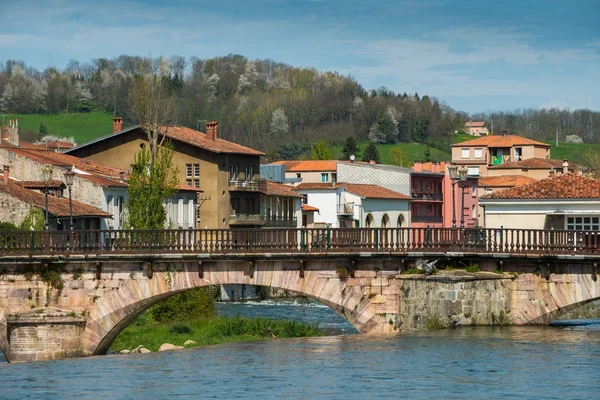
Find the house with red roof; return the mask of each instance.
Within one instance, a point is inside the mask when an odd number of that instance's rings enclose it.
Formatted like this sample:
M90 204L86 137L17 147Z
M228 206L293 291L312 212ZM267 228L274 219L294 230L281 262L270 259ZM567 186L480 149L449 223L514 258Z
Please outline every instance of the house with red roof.
M550 177L508 189L492 192L481 197L479 201L484 210L483 221L483 227L490 228L552 229L583 230L595 231L600 230L600 180L568 173Z
M285 169L285 179L294 179L296 180L295 184L304 183L329 183L337 181L337 164L341 161L335 160L283 160L272 163L271 165L283 165Z
M476 136L486 136L490 133L484 121L469 121L465 123L465 133L469 135Z

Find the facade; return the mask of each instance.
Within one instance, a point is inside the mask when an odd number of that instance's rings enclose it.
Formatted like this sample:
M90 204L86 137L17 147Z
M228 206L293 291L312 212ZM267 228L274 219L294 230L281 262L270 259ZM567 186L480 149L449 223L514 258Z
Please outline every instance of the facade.
M465 123L465 133L474 136L485 136L489 135L489 131L487 127L486 128L486 123L482 121L470 121Z
M302 228L302 214L301 205L303 197L294 191L289 187L284 185L272 182L267 182L265 195L261 199L261 216L263 216L266 222L265 227L275 228L279 227L298 228Z
M467 166L469 177L483 177L488 176L488 167L497 166L504 163L515 162L532 158L550 158L550 145L513 135L491 135L459 143L452 145L452 162L459 166Z
M340 228L340 222L338 216L338 204L342 204L342 184L338 182L336 183L301 183L293 189L303 197L303 204L318 210L318 214L313 216L314 218L312 222L313 227L323 227ZM309 226L309 221L305 220L306 225ZM305 215L306 211L302 213Z
M278 161L269 165L283 165L285 169L285 179L293 181L293 184L306 183L330 183L338 181L336 167L339 161L335 160L296 160L292 161Z
M513 162L508 162L493 166L488 167L488 177L495 177L513 175L519 175L539 180L549 177L551 173L558 175L565 173L581 173L581 166L571 163L566 160L562 160L539 158L531 158Z
M411 212L411 227L444 227L444 193L445 163L427 163L415 162L413 168L411 175L411 195L412 199Z
M558 176L554 176L524 185L489 194L480 198L480 203L484 209L484 227L489 228L544 229L590 230L596 231L600 229L600 181L595 179L572 174L565 174Z
M411 169L396 166L354 162L337 162L337 175L338 181L355 184L370 184L377 185L395 192L410 196L411 192Z
M174 148L174 162L180 173L179 177L180 185L186 188L192 187L203 192L198 201L198 215L197 226L208 228L258 227L266 225L265 216L261 214L261 196L265 195L267 189L266 182L260 178L260 159L262 152L218 138L218 123L214 121L206 124L206 133L179 126L163 127L161 136L171 141ZM135 154L148 144L147 134L139 127L135 126L124 130L116 118L114 133L66 151L68 154L94 161L100 161L121 169L129 170Z

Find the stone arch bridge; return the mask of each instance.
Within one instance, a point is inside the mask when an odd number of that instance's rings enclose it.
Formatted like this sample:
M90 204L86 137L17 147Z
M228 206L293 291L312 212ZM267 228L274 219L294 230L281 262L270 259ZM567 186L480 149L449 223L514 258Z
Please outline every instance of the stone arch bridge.
M0 346L11 363L104 354L118 334L144 310L175 293L195 287L220 284L247 284L282 288L318 300L343 316L363 334L382 334L425 328L432 317L444 325L547 324L559 314L600 297L595 243L578 243L577 238L553 237L551 242L543 242L544 232L502 232L502 241L498 243L498 232L479 231L468 236L464 230L434 230L415 228L388 229L312 230L245 230L241 233L228 231L107 231L60 233L38 232L0 235ZM411 273L424 260L437 260L438 268L477 264L482 272L468 273L463 270L443 271L433 274ZM526 239L514 239L514 234Z

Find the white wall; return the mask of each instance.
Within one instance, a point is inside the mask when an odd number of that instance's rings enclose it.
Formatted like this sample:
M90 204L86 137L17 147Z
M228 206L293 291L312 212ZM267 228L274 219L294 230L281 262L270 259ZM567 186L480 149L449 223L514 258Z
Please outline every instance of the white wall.
M387 165L377 165L353 163L348 163L338 162L337 167L337 182L361 184L373 184L410 196L410 170L406 168Z
M339 190L327 189L329 190L296 190L298 193L307 195L307 200L306 204L319 208L319 213L315 213L314 220L315 223L326 223L335 228L339 227L339 223L337 213L337 195L342 192Z
M402 214L403 220L402 227L408 227L410 220L410 200L398 199L363 199L361 210L362 215L360 220L361 222L360 227L366 227L366 219L370 213L373 217L374 227L382 227L382 218L387 214L389 221L388 227L397 228L398 219Z

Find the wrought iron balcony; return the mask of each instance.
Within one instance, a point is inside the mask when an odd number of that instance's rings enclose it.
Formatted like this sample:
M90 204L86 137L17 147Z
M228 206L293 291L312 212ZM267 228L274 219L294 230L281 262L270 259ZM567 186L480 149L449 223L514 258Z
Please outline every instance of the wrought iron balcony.
M266 192L267 185L266 181L262 180L251 181L243 180L229 180L229 191L235 191L258 192L262 192L262 193Z
M229 219L229 225L263 225L267 222L265 216L260 214L238 213L230 214Z
M444 196L440 193L424 193L412 192L411 196L413 200L422 201L442 201Z

